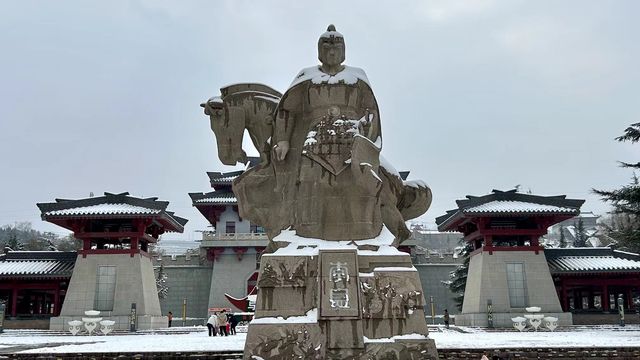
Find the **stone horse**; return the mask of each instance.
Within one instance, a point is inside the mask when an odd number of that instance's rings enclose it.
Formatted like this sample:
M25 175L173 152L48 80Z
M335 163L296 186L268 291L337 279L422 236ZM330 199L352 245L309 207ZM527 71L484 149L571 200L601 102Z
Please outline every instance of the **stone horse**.
M234 165L238 162L243 163L247 162L246 152L241 148L245 128L247 130L254 146L260 152L262 165L267 165L269 161L269 152L271 147L267 143L272 133L272 119L282 94L265 85L252 83L241 83L227 86L221 89L221 96L212 97L207 102L200 104L204 109L204 113L210 117L210 126L215 135L217 141L218 157L224 165Z
M204 109L204 113L210 117L211 126L216 138L219 158L224 165L234 165L238 162L247 163L246 153L242 148L242 138L246 128L254 145L260 153L261 162L255 170L264 172L271 161L272 147L270 143L273 130L273 118L282 94L264 84L242 83L221 88L221 96L213 97L201 105ZM411 234L405 222L421 215L426 212L432 201L431 189L422 182L404 182L396 172L381 165L380 170L383 187L380 193L381 216L384 224L396 237L396 245L409 238ZM257 224L270 230L269 239L278 234L285 224L272 224L269 219L275 217L254 208L244 207L239 203L242 217L248 218ZM264 176L262 188L266 190L275 186L266 179L270 176ZM234 192L237 184L246 173L234 181Z

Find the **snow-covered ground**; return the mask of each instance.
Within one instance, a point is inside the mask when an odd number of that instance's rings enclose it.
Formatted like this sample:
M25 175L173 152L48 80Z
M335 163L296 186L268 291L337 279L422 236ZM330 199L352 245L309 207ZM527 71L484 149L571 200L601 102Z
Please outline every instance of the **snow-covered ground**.
M226 337L208 337L206 328L200 326L184 328L172 328L168 331L142 333L130 335L86 336L54 335L45 331L7 330L0 335L0 352L57 353L120 352L191 351L242 351L246 337L244 333ZM488 332L481 329L469 328L459 328L463 333L455 329L433 328L429 336L436 341L437 348L478 348L495 349L499 348L552 347L617 347L640 346L640 325L630 325L623 328L614 326L566 328L556 332L528 332L522 333L510 331L501 332L495 331Z

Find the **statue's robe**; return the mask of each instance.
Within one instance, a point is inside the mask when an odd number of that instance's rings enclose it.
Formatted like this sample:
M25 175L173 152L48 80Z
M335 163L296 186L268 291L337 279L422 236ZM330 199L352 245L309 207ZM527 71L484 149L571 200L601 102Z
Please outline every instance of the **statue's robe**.
M379 175L379 154L381 143L381 130L378 106L365 74L361 69L349 67L333 76L323 73L318 66L302 70L280 101L274 121L273 146L282 141L289 141L289 149L284 161L272 161L276 178L276 199L280 202L279 213L273 215L288 220L289 224L300 236L330 240L357 240L373 238L380 233L382 226L379 197L382 184ZM335 134L335 120L353 122L364 118L358 135L354 136L353 131ZM310 137L310 131L317 135ZM312 137L312 143L307 142Z

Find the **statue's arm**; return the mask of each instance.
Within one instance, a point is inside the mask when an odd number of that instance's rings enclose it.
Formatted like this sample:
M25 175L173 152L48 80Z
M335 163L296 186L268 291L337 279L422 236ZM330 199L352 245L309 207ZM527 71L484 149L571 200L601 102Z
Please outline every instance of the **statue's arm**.
M381 144L381 127L378 104L372 91L368 86L361 83L365 88L363 92L364 94L362 102L362 107L368 110L368 113L371 119L369 124L365 128L365 136L375 143L377 143L379 139Z
M280 161L284 160L288 152L292 133L293 132L294 124L293 118L291 113L288 109L281 108L276 114L274 134L275 145L274 148L276 159Z
M300 106L301 102L300 97L300 86L288 90L281 100L277 111L275 115L274 134L274 152L277 160L281 161L285 159L290 147L291 136L296 125L296 117L300 112Z

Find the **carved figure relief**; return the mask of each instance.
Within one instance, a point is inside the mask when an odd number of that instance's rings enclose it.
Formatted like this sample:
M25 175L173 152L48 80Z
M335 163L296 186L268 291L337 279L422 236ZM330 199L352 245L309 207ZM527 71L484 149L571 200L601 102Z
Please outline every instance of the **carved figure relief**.
M269 335L259 335L257 344L252 351L252 359L262 358L263 359L280 360L303 359L319 360L323 359L321 348L322 344L318 338L313 339L308 328L305 325L291 328L279 328L275 334Z
M258 282L258 287L302 287L306 286L307 276L307 262L305 257L273 257L263 256L261 261L263 262L262 269Z
M361 277L361 290L363 297L363 316L366 318L404 318L412 313L414 310L423 306L423 298L421 288L414 283L415 280L393 273L377 273L372 277Z

